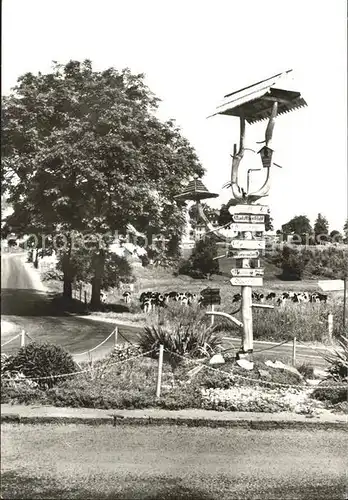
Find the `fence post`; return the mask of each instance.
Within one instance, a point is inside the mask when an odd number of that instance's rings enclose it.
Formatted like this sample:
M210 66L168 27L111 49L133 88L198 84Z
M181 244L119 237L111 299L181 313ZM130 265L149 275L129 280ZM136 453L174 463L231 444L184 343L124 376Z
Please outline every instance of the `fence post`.
M25 347L25 331L24 328L21 332L20 342L20 346L23 347Z
M87 307L87 292L88 291L84 290L84 302Z
M91 352L90 351L88 352L90 367L91 379L92 381L94 377L93 370L93 360Z
M114 332L114 345L116 348L118 337L118 326L116 326Z
M211 315L211 326L214 326L214 315ZM211 306L211 311L214 312L215 308L213 303Z
M163 364L163 354L164 346L162 345L160 345L159 354L158 373L157 380L156 397L160 397L161 389L162 368Z
M329 340L332 340L333 330L333 315L334 314L330 313L328 315L328 332Z
M82 299L82 287L80 283L79 292L79 300L81 303Z
M292 362L293 366L296 366L296 337L294 337L293 340L292 358Z

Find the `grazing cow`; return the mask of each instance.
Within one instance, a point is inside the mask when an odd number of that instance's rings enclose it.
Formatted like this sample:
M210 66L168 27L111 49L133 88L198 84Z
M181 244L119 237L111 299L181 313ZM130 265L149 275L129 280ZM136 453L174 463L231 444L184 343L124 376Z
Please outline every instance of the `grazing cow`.
M127 291L126 290L123 294L123 298L126 304L130 303L131 301L131 292Z
M241 294L237 293L238 294L234 294L232 301L234 303L240 301L242 297Z
M276 298L276 294L274 292L270 292L266 297L266 300L274 300Z
M256 292L252 292L252 300L255 300L257 302L264 302L264 294Z
M317 292L310 294L310 302L313 303L318 303L322 302L326 303L328 298L329 297L325 294L322 294L318 292Z

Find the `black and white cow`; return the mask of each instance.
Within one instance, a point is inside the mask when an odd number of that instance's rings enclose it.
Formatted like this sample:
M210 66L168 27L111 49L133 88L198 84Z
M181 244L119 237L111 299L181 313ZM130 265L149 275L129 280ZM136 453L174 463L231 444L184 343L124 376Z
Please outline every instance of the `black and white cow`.
M131 292L129 291L125 291L122 295L125 303L128 304L131 302Z

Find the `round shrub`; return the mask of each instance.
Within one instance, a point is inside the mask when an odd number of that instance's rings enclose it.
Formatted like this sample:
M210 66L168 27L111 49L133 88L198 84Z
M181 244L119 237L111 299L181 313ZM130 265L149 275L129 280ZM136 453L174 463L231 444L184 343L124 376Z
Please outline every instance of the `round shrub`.
M330 380L326 380L322 382L325 387L320 387L320 383L312 393L311 397L317 400L325 402L334 405L340 403L346 402L348 399L348 389L347 384L342 383L342 385L337 383L336 381ZM333 387L327 387L331 385Z
M11 357L6 364L6 373L20 373L29 378L44 377L48 376L52 378L37 381L38 386L51 387L61 379L54 376L64 374L68 374L77 371L77 368L70 353L66 351L63 347L54 344L44 343L41 344L34 342L19 349L18 353Z

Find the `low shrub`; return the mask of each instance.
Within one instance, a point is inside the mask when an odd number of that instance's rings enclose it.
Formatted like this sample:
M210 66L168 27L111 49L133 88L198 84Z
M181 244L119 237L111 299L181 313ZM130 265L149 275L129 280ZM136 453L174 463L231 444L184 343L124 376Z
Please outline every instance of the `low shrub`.
M5 403L18 404L25 404L27 405L35 403L48 404L45 391L44 391L36 384L29 384L25 381L12 381L1 376L1 404Z
M111 354L111 357L113 361L125 361L135 356L137 356L142 353L141 347L130 344L117 344L114 348Z
M52 378L36 381L40 387L50 387L57 383L60 379L54 376L64 374L68 374L77 371L77 367L70 353L60 346L53 344L45 343L41 344L34 342L20 348L18 352L7 360L5 369L5 373L13 375L19 373L29 378L44 377L50 377Z
M314 369L313 365L307 362L303 362L302 364L297 367L298 370L301 375L306 379L313 379L314 377Z
M156 401L156 406L163 409L172 410L178 410L188 408L202 408L202 394L199 388L195 385L186 384L185 387L176 387L169 391L163 391L160 398Z
M312 398L321 401L334 405L338 403L342 403L348 401L348 388L347 384L339 384L333 380L324 380L322 383L325 387L321 387L320 384L315 388L311 395ZM333 387L327 387L331 385Z
M42 281L52 281L50 280L59 281L63 281L63 274L60 270L56 269L50 269L43 271L40 273L40 277Z

